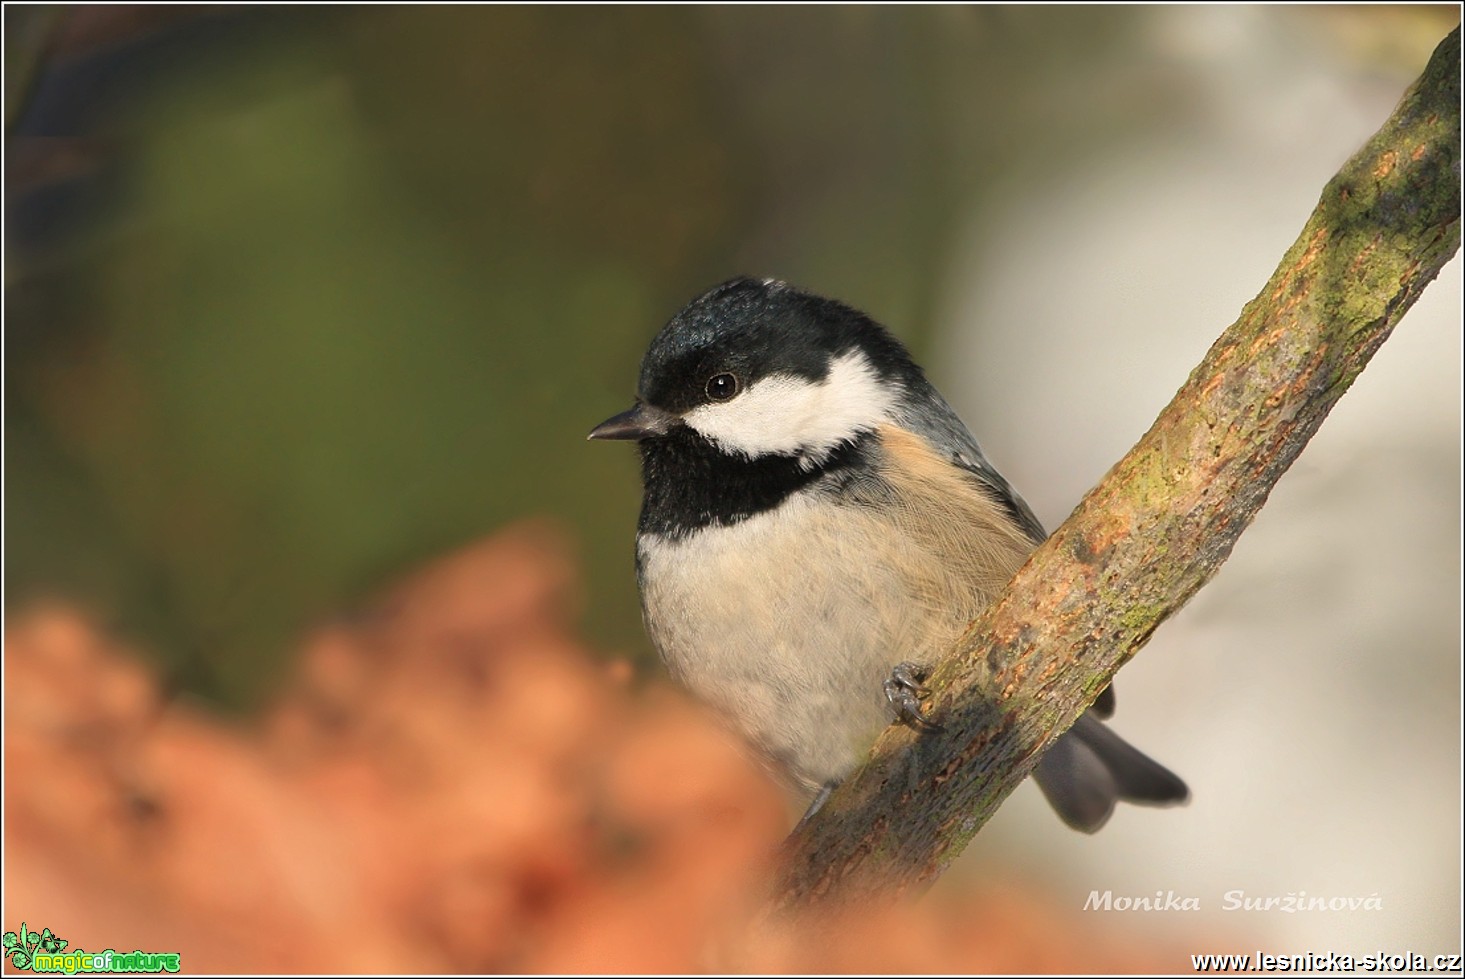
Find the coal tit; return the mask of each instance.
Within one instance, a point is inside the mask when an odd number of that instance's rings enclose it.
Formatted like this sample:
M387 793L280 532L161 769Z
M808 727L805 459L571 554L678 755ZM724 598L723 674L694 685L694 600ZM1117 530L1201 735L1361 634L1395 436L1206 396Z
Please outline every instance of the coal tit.
M711 289L679 311L652 341L641 366L636 406L594 428L589 438L639 441L645 491L636 540L636 567L647 631L673 677L725 715L784 779L815 797L810 812L856 767L880 730L896 718L921 727L922 662L942 655L996 596L1046 533L1032 511L984 457L972 435L896 338L867 316L848 306L769 279L737 278ZM1049 802L1068 826L1093 833L1109 819L1117 799L1158 806L1185 802L1189 791L1178 777L1122 740L1102 722L1114 710L1112 688L1042 757L1034 776Z

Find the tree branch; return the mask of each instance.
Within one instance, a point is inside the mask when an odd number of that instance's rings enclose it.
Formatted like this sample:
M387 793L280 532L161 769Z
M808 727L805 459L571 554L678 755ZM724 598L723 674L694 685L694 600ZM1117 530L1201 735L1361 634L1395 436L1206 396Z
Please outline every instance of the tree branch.
M940 734L918 735L896 726L883 733L866 764L837 790L821 812L790 840L770 907L787 910L817 903L890 898L933 882L1036 763L1047 746L1071 725L1158 627L1214 575L1269 493L1408 308L1460 245L1460 32L1458 27L1441 43L1390 119L1326 186L1315 212L1264 288L1218 340L1153 426L1019 571L1003 596L977 620L932 676L931 714L945 726Z

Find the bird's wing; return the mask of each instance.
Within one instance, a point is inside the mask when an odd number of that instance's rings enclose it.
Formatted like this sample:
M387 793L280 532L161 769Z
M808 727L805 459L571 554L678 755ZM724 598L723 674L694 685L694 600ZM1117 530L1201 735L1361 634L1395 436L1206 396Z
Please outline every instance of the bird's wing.
M897 419L897 423L925 439L939 452L958 466L972 474L1009 513L1036 545L1047 538L1047 532L1029 506L1000 473L988 462L975 438L956 414L934 388L927 387L929 397L915 400L922 408L908 408L903 416Z
M899 424L928 441L935 449L950 458L954 464L970 473L1007 511L1036 545L1047 539L1047 532L1029 506L1000 473L988 462L975 438L961 420L934 388L928 388L929 396L920 410L911 409L898 420ZM1102 691L1091 706L1091 713L1102 720L1113 716L1116 705L1114 692L1111 684Z

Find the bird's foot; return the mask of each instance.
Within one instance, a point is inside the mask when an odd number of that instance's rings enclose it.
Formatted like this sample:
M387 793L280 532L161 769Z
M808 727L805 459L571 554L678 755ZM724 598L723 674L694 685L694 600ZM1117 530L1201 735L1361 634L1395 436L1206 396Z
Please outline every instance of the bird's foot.
M883 687L886 698L894 709L900 721L923 731L942 731L940 725L926 719L921 712L921 699L929 695L931 691L923 685L931 672L929 667L907 661L894 667L889 678L884 681Z

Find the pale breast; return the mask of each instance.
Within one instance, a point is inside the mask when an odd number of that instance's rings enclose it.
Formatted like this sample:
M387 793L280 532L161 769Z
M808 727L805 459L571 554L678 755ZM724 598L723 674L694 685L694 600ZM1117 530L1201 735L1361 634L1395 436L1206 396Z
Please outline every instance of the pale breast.
M833 495L818 487L792 496L779 507L729 526L702 529L680 540L645 534L640 541L643 606L649 633L674 677L722 712L793 781L809 789L843 777L856 765L876 733L892 719L881 688L892 667L905 659L928 663L939 657L1008 580L1031 546L968 477L933 455L917 437L896 429L882 430L880 478L864 490Z

